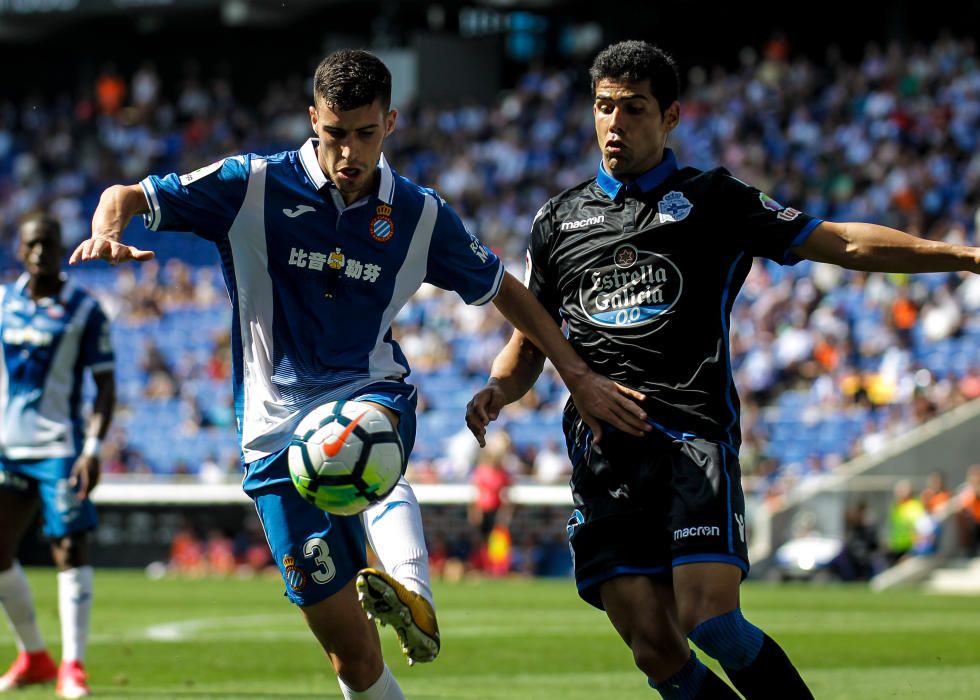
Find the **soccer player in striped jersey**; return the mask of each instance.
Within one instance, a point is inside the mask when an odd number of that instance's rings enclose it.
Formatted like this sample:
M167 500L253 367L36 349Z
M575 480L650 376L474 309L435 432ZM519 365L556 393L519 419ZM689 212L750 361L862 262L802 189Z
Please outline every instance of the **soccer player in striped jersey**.
M424 281L459 294L468 305L492 302L516 326L529 335L554 362L588 419L598 429L600 419L639 433L643 414L622 387L589 371L542 308L518 281L505 272L497 256L466 230L457 214L434 192L397 175L381 152L385 139L395 127L397 112L390 107L391 75L383 63L367 51L342 50L326 58L316 70L310 120L316 136L295 150L268 156L250 154L227 158L186 175L152 176L133 186L115 186L104 192L93 218L93 235L76 249L70 261L104 259L114 263L145 260L153 255L120 242L122 231L133 216L142 214L149 229L191 231L217 245L233 307L233 355L236 405L247 493L253 498L291 600L297 604L334 665L345 699L397 700L403 693L382 658L377 630L358 605L358 593L369 613L394 626L411 662L434 659L439 641L429 586L427 558L417 500L404 478L389 497L357 518L332 517L304 501L290 483L285 452L294 428L309 410L328 401L353 399L373 403L396 425L408 455L414 442L416 389L406 382L410 364L391 335L394 316ZM386 572L365 569L365 531Z
M84 663L93 591L93 572L89 562L87 533L96 526L96 511L88 496L99 480L99 447L111 421L115 401L114 362L107 319L94 297L69 282L61 269L64 253L59 222L45 215L35 215L20 225L17 253L26 271L15 283L0 287L0 550L0 600L13 630L19 653L12 667L0 679L0 692L57 679L56 693L63 698L77 698L89 695ZM36 622L34 606L26 578L15 557L19 544L40 506L43 519L43 534L49 539L57 572L63 660L57 669L46 649ZM96 392L87 423L83 417L82 387L86 371L94 378Z
M813 697L780 645L742 615L738 586L749 569L739 462L739 412L728 347L730 309L756 255L789 265L806 258L860 270L905 272L980 271L980 249L924 240L879 225L825 222L776 201L720 168L707 171L679 166L666 140L680 119L678 74L672 59L656 47L638 40L613 45L599 54L591 68L595 127L602 156L595 177L556 196L541 208L531 226L526 278L529 288L558 322L565 321L570 341L594 370L643 394L650 430L641 438L610 430L600 442L570 403L564 422L576 508L568 525L579 595L605 611L652 685L665 700L720 700L739 697L695 656L688 639L719 662L734 685L747 699ZM518 329L493 363L490 382L470 403L466 421L482 445L487 424L534 384L544 358Z

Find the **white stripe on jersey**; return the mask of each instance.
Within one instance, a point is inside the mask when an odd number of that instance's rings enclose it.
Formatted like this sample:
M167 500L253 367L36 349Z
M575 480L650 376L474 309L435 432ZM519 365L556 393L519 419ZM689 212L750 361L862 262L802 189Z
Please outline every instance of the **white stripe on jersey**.
M391 299L381 318L379 332L374 348L369 355L369 371L373 377L382 378L390 376L403 376L408 370L395 361L391 343L384 342L384 336L390 328L396 314L421 285L427 272L427 262L430 245L438 213L438 205L434 197L425 193L423 207L408 250L396 277Z
M148 230L156 231L162 219L162 215L155 188L150 182L148 177L139 183L140 185L151 211L144 216L144 225Z
M265 189L267 160L260 158L251 158L250 175L244 201L228 233L234 265L238 299L242 358L244 402L241 430L243 450L248 462L251 451L248 446L259 441L289 417L289 411L285 408L273 383L273 344L272 333L274 292L271 278L267 271L268 261L265 227ZM243 286L240 280L247 280L248 286ZM253 459L266 454L260 451Z
M495 279L492 288L487 294L471 303L471 305L478 306L482 305L495 298L499 291L505 271L503 264L499 264L498 267Z

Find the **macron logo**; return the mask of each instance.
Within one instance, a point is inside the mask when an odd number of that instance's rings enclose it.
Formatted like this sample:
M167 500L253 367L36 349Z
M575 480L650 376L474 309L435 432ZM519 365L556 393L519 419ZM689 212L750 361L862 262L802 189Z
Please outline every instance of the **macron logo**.
M308 205L303 204L299 205L293 210L286 208L282 210L283 214L290 218L295 218L303 214L310 212L314 212L315 208Z
M560 225L560 230L564 231L569 230L574 230L602 223L604 222L604 215L599 215L579 220L562 222Z
M710 536L720 536L720 528L717 526L703 526L705 525L679 529L673 532L673 536L674 541L689 537Z

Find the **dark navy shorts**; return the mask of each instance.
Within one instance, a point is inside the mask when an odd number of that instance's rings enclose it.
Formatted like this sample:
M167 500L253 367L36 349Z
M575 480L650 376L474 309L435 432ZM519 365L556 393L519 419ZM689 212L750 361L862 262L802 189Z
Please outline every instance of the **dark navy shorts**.
M634 574L670 578L673 567L690 563L715 562L734 564L747 574L749 567L744 521L745 511L737 453L729 446L690 436L678 439L657 431L640 438L609 431L599 445L576 451L574 440L568 439L573 463L572 488L576 508L567 526L578 592L583 599L600 609L599 584L620 575Z

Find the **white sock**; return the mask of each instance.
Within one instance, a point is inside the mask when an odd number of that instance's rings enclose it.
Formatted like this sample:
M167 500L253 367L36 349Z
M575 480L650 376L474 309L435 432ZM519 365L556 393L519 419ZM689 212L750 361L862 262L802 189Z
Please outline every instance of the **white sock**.
M371 687L363 691L355 691L350 688L338 677L338 681L345 700L406 700L400 686L386 664L380 677Z
M0 601L5 611L19 651L34 652L43 650L45 646L37 625L33 600L27 579L18 561L14 561L12 567L0 573Z
M93 568L89 566L82 566L58 572L59 611L62 637L62 661L84 661L92 605L93 585Z
M409 483L402 477L386 499L363 512L363 521L369 543L376 554L384 570L409 589L421 595L432 604L433 600L430 583L428 555L424 539L421 515L417 499Z

